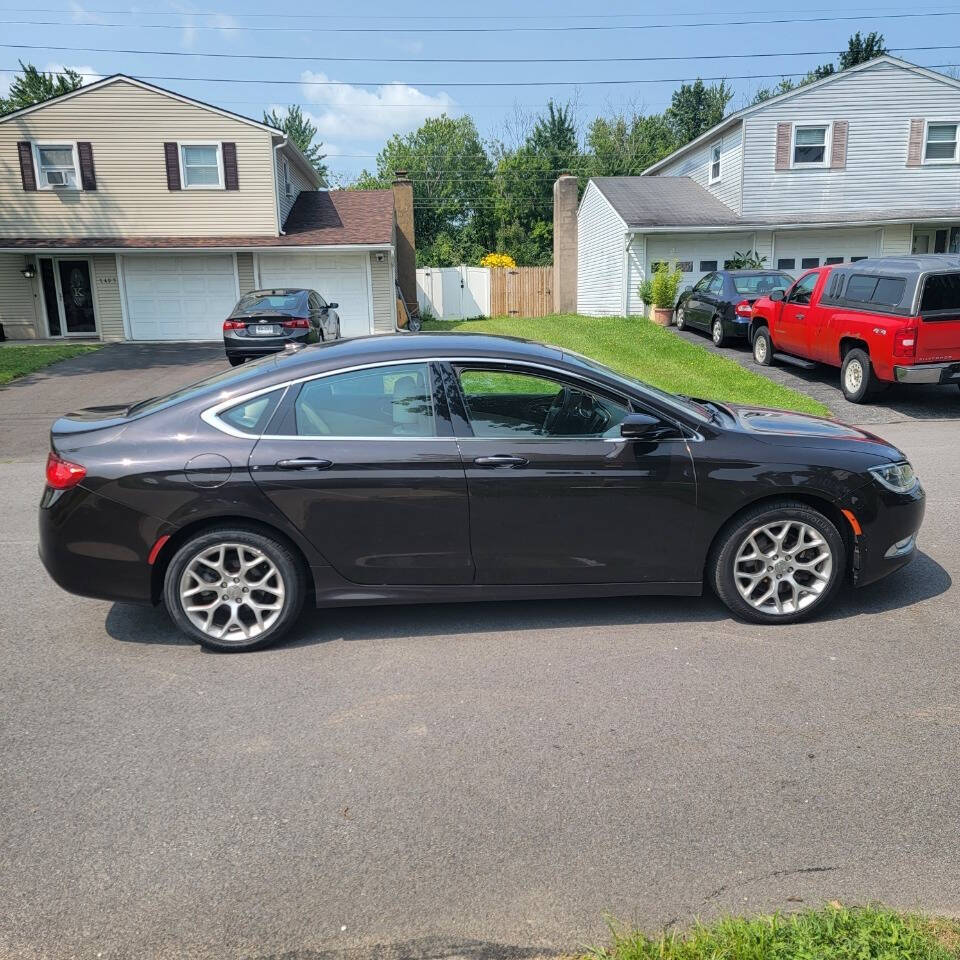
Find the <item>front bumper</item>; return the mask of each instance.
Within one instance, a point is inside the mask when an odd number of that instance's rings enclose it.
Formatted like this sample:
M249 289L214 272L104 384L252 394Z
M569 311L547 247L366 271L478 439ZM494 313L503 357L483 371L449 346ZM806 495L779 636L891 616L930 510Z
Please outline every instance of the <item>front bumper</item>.
M899 494L887 490L876 483L872 483L856 492L845 506L856 517L862 532L854 538L852 573L854 582L858 587L870 584L906 566L916 556L916 538L923 520L925 509L925 494L919 481L911 492ZM906 550L898 552L892 548L910 538L914 538Z
M954 361L939 363L928 363L900 366L894 366L894 378L896 382L912 384L960 384L960 362Z

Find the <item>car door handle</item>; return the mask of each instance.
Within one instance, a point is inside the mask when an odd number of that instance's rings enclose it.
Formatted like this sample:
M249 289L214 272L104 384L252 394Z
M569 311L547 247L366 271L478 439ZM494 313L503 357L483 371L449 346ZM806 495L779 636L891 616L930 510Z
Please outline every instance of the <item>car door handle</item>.
M514 467L525 466L529 461L521 456L507 455L492 455L490 456L479 457L474 460L475 465L497 467L497 466Z
M289 470L316 469L326 469L332 466L332 461L318 458L301 457L292 459L283 459L276 462L275 466L280 469Z

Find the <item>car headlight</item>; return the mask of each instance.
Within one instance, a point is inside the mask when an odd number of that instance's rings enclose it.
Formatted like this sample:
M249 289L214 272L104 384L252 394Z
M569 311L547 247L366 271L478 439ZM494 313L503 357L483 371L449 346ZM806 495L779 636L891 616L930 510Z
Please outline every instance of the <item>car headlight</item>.
M907 493L915 487L918 481L911 464L905 461L882 465L870 468L869 472L883 486L896 493Z

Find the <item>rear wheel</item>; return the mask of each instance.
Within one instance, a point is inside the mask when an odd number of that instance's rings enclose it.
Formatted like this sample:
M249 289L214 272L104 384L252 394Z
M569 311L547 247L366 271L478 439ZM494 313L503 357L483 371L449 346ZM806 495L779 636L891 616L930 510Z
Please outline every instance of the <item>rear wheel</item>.
M228 356L227 358L230 365L235 367L244 363L245 358L241 357L232 356Z
M770 366L773 361L773 348L767 327L759 327L754 334L753 347L753 356L756 363L761 366Z
M712 323L711 330L711 335L712 341L716 347L722 347L726 340L725 334L722 322L719 318L715 318Z
M183 544L172 558L164 577L164 601L171 618L185 634L206 648L217 651L247 651L262 648L277 641L299 615L305 592L305 582L301 562L284 543L260 532L242 527L224 527L206 531Z
M685 329L686 324L684 310L683 306L679 306L675 313L675 326L678 331Z
M844 357L840 373L840 380L842 392L848 401L854 403L862 403L877 391L877 383L868 354L859 348L855 348L848 351Z
M835 594L842 581L846 563L846 549L841 535L830 519L812 507L797 501L785 500L758 506L741 515L719 539L711 558L714 589L718 596L737 617L755 623L791 623L810 617L827 605Z

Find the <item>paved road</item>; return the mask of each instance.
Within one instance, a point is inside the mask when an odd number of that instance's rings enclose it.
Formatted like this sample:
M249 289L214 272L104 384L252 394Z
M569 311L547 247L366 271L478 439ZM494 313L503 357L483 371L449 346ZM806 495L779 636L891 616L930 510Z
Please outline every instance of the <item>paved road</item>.
M570 949L604 936L603 913L653 926L731 910L785 908L835 897L960 913L960 658L955 581L960 575L957 424L924 422L887 425L880 431L911 454L930 492L922 556L898 578L844 597L829 618L807 625L766 630L738 624L713 600L661 599L411 607L305 613L288 645L251 656L215 656L179 638L162 612L69 597L51 585L36 558L34 511L41 483L41 461L0 462L4 509L0 546L0 957L245 957L296 960L453 956L500 959Z
M837 368L779 355L771 367L761 367L754 362L751 351L745 341L732 341L730 345L717 349L707 335L697 330L678 331L672 328L675 334L712 352L719 353L739 363L744 367L817 399L841 419L851 423L877 426L898 421L960 418L960 392L953 386L945 387L921 385L894 385L882 395L882 403L852 404L845 399L839 386L839 372Z

